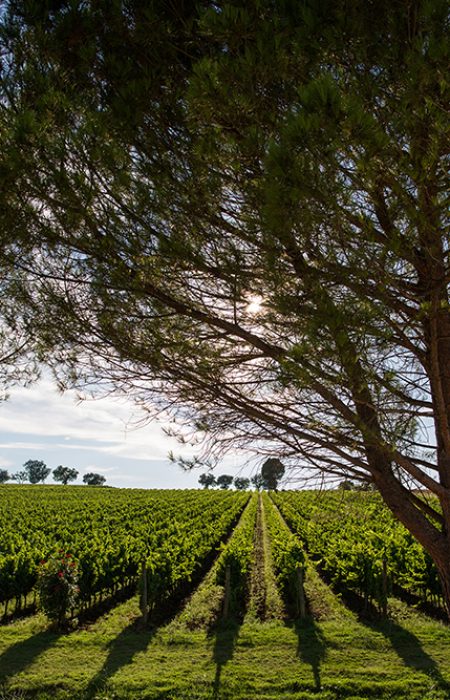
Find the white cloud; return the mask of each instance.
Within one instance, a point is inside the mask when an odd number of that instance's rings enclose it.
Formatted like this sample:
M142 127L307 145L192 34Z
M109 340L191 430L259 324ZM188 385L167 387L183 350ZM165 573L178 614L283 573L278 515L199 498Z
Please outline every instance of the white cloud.
M58 393L51 379L47 378L28 388L18 387L10 391L9 401L0 403L0 450L6 451L2 456L5 460L10 457L15 461L14 471L20 468L20 464L28 459L37 457L44 460L52 468L61 463L76 467L80 473L79 482L84 472L104 473L109 485L128 486L143 488L197 488L199 471L185 473L167 460L167 454L171 449L176 455L191 456L196 450L189 446L182 446L164 434L159 424L155 422L139 428L133 428L140 416L134 404L130 401L107 398L79 403L75 392ZM232 453L223 460L219 473L239 473L245 465L245 456ZM8 467L13 463L8 461Z
M116 467L99 467L94 464L91 464L87 466L82 468L81 471L85 473L92 472L103 474L109 474L114 472L118 470ZM116 478L116 475L114 475L114 478Z
M0 443L0 449L24 449L37 450L42 449L48 447L44 442L36 443L25 441L27 442L17 442L13 441L9 442Z
M45 378L31 387L17 387L10 392L10 401L0 404L0 430L4 435L10 433L30 436L30 442L6 441L2 447L15 448L41 449L44 443L50 447L46 439L59 438L65 449L89 450L117 456L146 461L165 458L170 448L178 451L179 447L175 440L168 438L157 423L153 422L138 428L134 427L140 416L134 404L123 399L119 400L109 397L101 399L78 402L75 391L68 391L64 394L59 393L50 379Z
M141 477L127 473L115 473L114 476L114 483L119 482L126 482L127 486L138 484L142 484L142 477Z

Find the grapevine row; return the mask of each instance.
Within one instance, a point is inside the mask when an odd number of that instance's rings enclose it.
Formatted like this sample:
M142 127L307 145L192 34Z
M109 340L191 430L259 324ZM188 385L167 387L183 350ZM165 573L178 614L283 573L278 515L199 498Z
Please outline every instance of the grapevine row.
M42 489L8 486L2 488L0 504L0 601L7 605L12 598L19 602L35 587L39 563L58 552L70 552L77 563L80 573L79 583L81 600L84 605L90 605L94 596L109 594L119 588L135 582L143 562L147 560L154 600L161 596L160 591L173 592L181 579L189 580L201 566L206 556L227 534L244 506L249 495L224 492L99 490L91 491L85 487L50 487Z
M383 505L377 494L303 491L273 494L273 499L291 528L304 541L307 551L335 587L353 591L365 600L385 609L387 596L394 587L411 593L426 602L431 601L436 604L443 600L437 572L429 556L411 535L390 513Z
M298 600L299 570L303 575L305 564L304 550L302 542L289 529L274 506L267 494L262 494L265 508L265 518L271 543L272 559L279 588L283 597L290 607L301 613Z
M254 534L258 504L257 494L253 494L237 528L230 539L224 547L218 561L217 572L217 584L226 585L228 589L229 600L226 606L230 612L242 613L247 599L250 573L253 565L254 549Z

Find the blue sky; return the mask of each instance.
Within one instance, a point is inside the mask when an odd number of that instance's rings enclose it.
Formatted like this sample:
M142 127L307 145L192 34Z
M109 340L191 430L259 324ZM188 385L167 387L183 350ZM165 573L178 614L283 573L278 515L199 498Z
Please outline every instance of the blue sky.
M170 450L177 454L190 455L187 451L182 452L179 444L173 439L168 438L156 421L137 429L135 425L139 418L139 411L130 401L108 398L78 402L76 392L59 393L52 379L45 377L30 387L15 387L9 391L9 400L0 403L0 466L13 473L21 469L24 462L30 459L41 459L52 469L61 464L78 469L80 474L76 483L81 483L83 474L92 471L103 474L109 486L143 488L197 488L200 471L186 472L168 460L167 455ZM231 454L217 470L217 474L224 473L236 474L241 472L242 458ZM53 483L50 476L47 483Z

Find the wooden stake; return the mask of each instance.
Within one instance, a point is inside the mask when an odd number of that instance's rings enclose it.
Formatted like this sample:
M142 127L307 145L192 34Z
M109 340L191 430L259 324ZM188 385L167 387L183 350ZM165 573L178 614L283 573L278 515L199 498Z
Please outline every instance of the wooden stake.
M383 556L382 565L382 612L384 616L387 616L387 610L388 588L387 562L386 556Z
M148 599L147 576L147 572L146 563L144 562L142 566L141 579L141 585L140 608L144 624L146 624L148 619Z
M296 571L297 571L297 589L298 609L298 613L301 619L305 618L306 614L306 604L304 590L304 566L299 566Z
M227 618L229 614L230 603L231 591L231 569L228 564L225 571L225 593L224 597L223 616L225 618Z

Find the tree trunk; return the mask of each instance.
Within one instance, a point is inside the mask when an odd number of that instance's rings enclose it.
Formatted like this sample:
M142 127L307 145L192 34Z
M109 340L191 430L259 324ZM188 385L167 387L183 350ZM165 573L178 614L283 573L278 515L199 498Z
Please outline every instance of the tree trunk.
M435 429L437 449L437 459L440 481L443 486L450 488L450 314L448 309L436 309L429 322L429 330L427 334L429 344L428 359L430 366L430 379L435 419ZM440 500L446 523L450 526L450 497L446 499L441 496ZM443 304L446 300L441 300Z
M353 397L357 413L361 422L368 468L383 499L395 516L411 533L431 556L439 572L447 614L450 619L450 497L440 493L439 498L443 513L443 522L440 529L432 523L414 501L411 493L393 473L389 454L379 445L383 445L382 433L371 393L357 361L348 374L353 391ZM449 431L450 401L450 315L448 309L443 309L445 313L445 322L438 326L437 321L440 317L444 322L444 314L431 314L427 333L430 383L435 407L435 420L438 450L439 483L449 491L450 479L450 437Z
M409 491L398 481L390 469L383 473L374 475L374 480L383 499L395 516L411 533L431 556L437 568L442 586L443 596L447 614L450 619L450 540L448 534L450 522L446 521L442 530L433 525L423 513L416 507L411 499Z
M438 494L443 514L442 541L433 551L424 544L435 562L439 574L448 615L450 618L450 314L446 275L446 263L444 250L440 236L424 232L422 236L423 249L421 257L423 264L419 266L419 286L429 311L424 322L424 338L427 351L427 368L432 398L437 451L437 464L440 484L446 488L449 495Z
M426 348L426 369L429 380L433 410L437 450L437 463L440 483L450 490L450 315L447 273L447 255L444 244L444 237L439 231L438 222L433 220L434 216L430 186L420 189L419 194L423 210L427 213L426 222L419 234L420 246L416 254L416 265L418 277L418 301L422 302L426 312L423 324L423 337ZM440 493L439 497L444 515L445 533L448 537L450 526L450 494L447 498Z
M443 596L447 614L450 619L450 546L447 546L447 551L445 556L438 559L434 559L434 561L438 570L440 581L442 588Z

